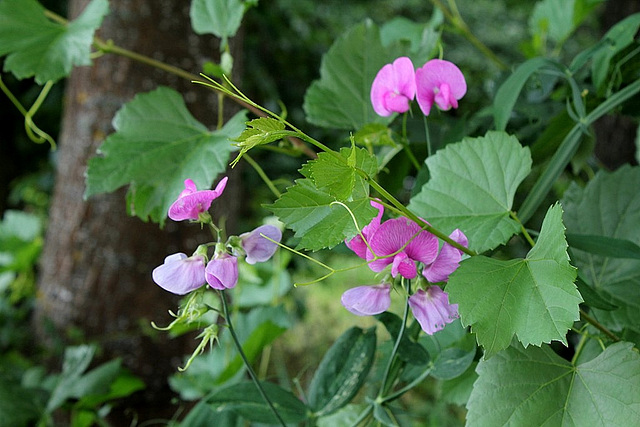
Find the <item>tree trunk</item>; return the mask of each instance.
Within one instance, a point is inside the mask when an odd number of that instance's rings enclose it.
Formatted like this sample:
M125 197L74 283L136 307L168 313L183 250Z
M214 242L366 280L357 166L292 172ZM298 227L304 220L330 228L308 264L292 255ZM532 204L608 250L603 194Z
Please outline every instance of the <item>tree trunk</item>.
M39 286L34 319L40 341L51 344L52 330L65 342L69 342L69 331L80 329L84 341L100 343L105 358L121 357L127 367L147 383L147 389L137 404L138 422L148 416L169 418L173 415L166 379L182 361L181 356L191 352L197 343L192 339L168 340L165 333L145 334L151 320L161 325L172 321L166 310L176 310L178 299L154 284L151 278L152 269L163 262L166 255L180 251L190 254L198 244L210 236L198 236L198 227L188 227L168 221L166 229L126 216L124 190L83 200L86 163L112 129L111 123L116 111L137 93L152 90L159 84L171 86L182 93L192 114L208 126L216 121L217 100L215 94L176 77L118 56L106 55L95 60L94 66L75 69L67 82L62 131L59 139L58 164L46 241L41 260ZM214 37L198 37L192 32L188 15L189 2L178 0L110 0L110 11L99 32L100 37L126 48L198 74L205 60L217 60L218 45ZM227 216L232 220L239 186L230 185L217 208L227 207ZM83 10L89 0L71 0L69 6L71 20ZM231 46L240 46L235 39Z

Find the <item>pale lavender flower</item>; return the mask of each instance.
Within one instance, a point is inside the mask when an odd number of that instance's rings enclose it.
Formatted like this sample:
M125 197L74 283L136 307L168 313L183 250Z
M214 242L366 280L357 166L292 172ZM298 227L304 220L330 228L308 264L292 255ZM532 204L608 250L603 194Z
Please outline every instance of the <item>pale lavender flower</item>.
M433 263L425 266L422 272L423 276L430 282L434 283L447 281L450 274L454 272L458 267L462 257L462 251L445 242L442 247L437 257ZM465 247L468 247L468 239L461 230L457 229L451 233L449 237L456 242Z
M416 86L416 99L423 113L428 116L434 103L443 111L458 107L458 100L462 98L465 94L467 89L465 78L459 68L454 64L446 60L432 59L426 63L423 67L417 69L415 74Z
M205 258L201 255L194 255L190 257L183 253L176 253L166 257L163 264L155 268L152 273L152 277L155 283L164 289L175 294L183 295L200 287L205 283Z
M210 208L212 201L220 196L224 190L227 182L227 177L224 177L218 184L214 190L198 190L194 182L190 179L184 180L185 188L180 194L175 202L169 207L168 217L175 221L190 220L198 220L200 213L206 212Z
M391 285L387 283L371 286L361 286L349 289L342 294L341 301L344 307L352 313L360 316L373 315L379 314L385 311L389 308L391 302L390 297L390 291Z
M452 322L459 317L458 310L458 304L449 304L448 294L442 290L439 286L430 286L426 291L420 289L409 298L408 302L414 316L425 333L432 335L436 332L443 329L445 325Z
M372 84L370 95L371 101L375 112L381 116L389 116L394 112L403 113L409 110L409 103L414 98L416 90L414 67L411 61L408 57L399 57L391 64L387 64L380 69L375 78Z
M438 253L438 241L435 236L421 229L419 225L403 216L383 222L370 237L369 241L371 249L366 251L366 259L370 261L369 266L374 272L381 272L387 265L392 264L391 274L394 278L399 274L408 279L414 279L417 275L416 261L428 265L434 262ZM380 257L390 255L385 258L375 259L376 256Z
M238 279L238 271L237 258L225 252L218 254L206 264L205 273L206 282L214 289L221 290L232 288L236 286Z
M377 229L380 225L384 209L383 205L375 201L371 201L370 204L378 210L378 214L372 219L370 223L362 228L361 232L362 236L358 234L350 240L345 240L346 246L356 253L361 259L366 259L367 245L364 240L368 242L370 237ZM362 239L363 235L365 240Z
M262 236L261 234L268 237L273 241L280 242L283 233L276 227L272 225L263 225L250 232L240 235L241 244L246 254L246 262L250 264L254 264L257 262L264 262L271 258L277 249L278 245Z

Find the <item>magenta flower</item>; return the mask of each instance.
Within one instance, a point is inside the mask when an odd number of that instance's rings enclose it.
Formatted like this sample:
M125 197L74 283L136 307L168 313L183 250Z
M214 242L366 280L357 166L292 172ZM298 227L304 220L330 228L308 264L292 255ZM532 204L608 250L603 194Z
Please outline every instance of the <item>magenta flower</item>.
M435 236L421 229L419 225L408 219L401 217L389 220L380 225L370 237L369 241L372 251L367 249L366 258L370 262L369 267L376 272L382 271L387 265L392 264L391 274L394 278L399 274L408 279L414 279L417 275L416 261L429 265L434 262L438 253L438 241ZM374 259L375 256L382 257L387 256L386 258Z
M198 220L199 214L205 212L210 208L212 201L220 196L224 190L227 182L227 177L223 177L214 190L202 190L198 191L194 182L190 179L184 180L185 188L180 194L175 202L169 207L168 217L175 221L190 220Z
M205 275L206 281L213 289L222 290L232 288L236 286L238 279L238 273L237 258L224 252L217 255L212 259L208 263L205 270Z
M362 228L361 232L362 236L358 234L350 240L345 240L346 246L357 254L361 259L366 259L367 245L364 240L368 242L370 237L377 229L380 225L384 209L383 205L375 201L370 201L371 205L379 210L377 216L372 219L370 223ZM361 237L364 236L365 240Z
M462 257L462 251L445 242L442 247L437 257L433 263L425 266L422 272L423 276L430 282L434 283L447 281L450 274L454 272L458 267ZM463 246L468 247L468 242L467 238L461 230L457 229L451 233L449 237L456 242Z
M409 102L414 98L416 90L416 84L413 64L408 57L399 57L391 64L387 64L380 69L375 78L372 84L370 96L374 111L381 116L389 116L394 112L403 113L409 110Z
M164 289L175 294L183 295L200 287L205 283L205 258L201 255L195 255L188 257L183 253L176 253L166 257L163 264L155 268L152 273L152 277L155 283Z
M436 332L443 329L445 325L452 322L459 317L457 304L450 304L447 293L437 286L431 286L425 291L420 289L413 295L409 298L408 302L414 316L425 333L432 335Z
M250 232L240 235L242 248L243 248L246 254L246 262L250 264L254 264L257 262L264 262L271 258L277 249L278 245L260 235L262 234L277 242L280 242L283 233L276 227L272 225L263 225Z
M426 63L423 67L417 69L415 74L416 86L416 95L417 101L423 113L428 116L434 103L443 111L458 107L458 100L465 95L467 88L463 74L456 65L448 61L437 59L432 59Z
M361 286L349 289L342 294L341 301L344 307L352 313L361 316L380 314L388 309L391 303L390 294L391 285L387 283L373 286Z

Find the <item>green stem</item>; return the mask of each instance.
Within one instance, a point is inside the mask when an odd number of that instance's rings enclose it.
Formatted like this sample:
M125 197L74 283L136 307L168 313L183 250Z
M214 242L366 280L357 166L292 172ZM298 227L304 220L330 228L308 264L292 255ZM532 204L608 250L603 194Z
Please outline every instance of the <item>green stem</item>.
M507 64L497 57L491 49L490 49L472 33L460 14L454 2L448 1L452 7L453 12L444 6L440 0L430 0L432 4L440 10L448 21L477 49L495 64L495 65L502 70L506 70L509 68Z
M393 380L389 384L391 369L396 359L398 349L403 338L408 318L409 307L408 300L410 293L411 282L409 281L406 286L406 293L403 317L402 324L395 343L391 353L383 376L383 380L380 389L377 400L381 400L385 394L392 385ZM403 278L402 282L406 281Z
M403 114L402 127L402 137L401 142L404 149L410 161L413 165L417 171L421 170L420 169L420 165L410 147L407 136L407 128L406 130L407 122L408 112Z
M427 146L427 157L430 157L432 154L432 149L430 137L429 128L428 130L427 116L423 116L423 120L425 131L425 135Z
M456 242L448 236L430 225L410 211L392 195L379 184L363 172L363 178L367 179L372 188L377 191L380 195L386 199L399 211L406 217L417 223L423 229L429 232L454 247L471 256L477 255L476 252Z
M420 384L424 379L430 375L432 369L432 365L426 368L424 372L410 383L404 387L389 395L381 399L381 403L388 402L394 400L398 398L408 391Z
M242 346L236 334L232 324L229 310L224 291L219 291L223 307L225 319L231 335L238 352L246 367L252 380L262 397L269 407L273 414L278 420L282 426L287 426L275 408L273 404L262 387L242 348Z
M579 342L571 361L571 364L575 366L576 363L583 349L588 337L587 334L582 334Z
M243 156L243 159L247 161L251 165L261 178L263 181L275 196L276 198L280 198L281 194L270 179L268 177L264 171L257 162L255 162L246 152Z
M519 224L522 233L525 238L532 248L535 246L535 242L522 223L514 211L510 211L510 216Z
M354 421L352 425L355 427L359 426L362 423L369 417L370 417L371 413L373 410L373 405L368 405L362 412L358 418Z
M621 341L621 338L616 335L603 325L594 318L587 313L581 308L579 311L582 318L596 328L602 332L611 339L616 342Z

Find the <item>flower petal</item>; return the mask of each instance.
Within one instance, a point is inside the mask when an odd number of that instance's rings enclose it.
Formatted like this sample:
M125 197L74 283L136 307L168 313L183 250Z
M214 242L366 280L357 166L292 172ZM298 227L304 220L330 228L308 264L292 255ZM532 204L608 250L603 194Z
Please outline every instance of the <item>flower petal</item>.
M414 261L410 258L409 258L405 252L401 252L394 256L392 266L391 273L394 278L399 274L407 279L414 279L417 275L417 268Z
M238 278L237 258L224 253L223 255L213 259L207 264L205 271L205 277L208 284L215 289L222 290L232 288L236 286Z
M226 185L227 177L224 177L218 184L215 190L207 190L197 191L195 184L192 180L188 179L184 181L185 189L180 194L177 199L170 207L168 213L169 218L175 221L190 220L197 220L200 213L207 211L210 207L212 202L222 194Z
M204 262L204 256L196 255L188 257L183 253L177 253L166 257L164 263L153 270L152 275L154 282L164 289L175 294L183 295L200 287L205 283L205 278L204 273L205 269Z
M430 282L434 283L447 281L450 274L454 272L457 269L462 258L462 251L454 247L447 243L444 243L435 261L430 265L425 266L422 273L425 278ZM450 238L463 246L468 247L468 242L467 238L461 230L457 229L450 234Z
M447 110L452 107L457 108L457 100L461 99L465 94L467 89L466 82L462 73L456 65L448 61L437 59L432 59L416 70L416 98L419 105L424 114L428 116L435 101L442 110Z
M384 209L383 205L375 201L371 201L370 204L378 210L378 214L373 218L369 224L363 227L361 231L362 235L358 234L353 238L345 241L346 246L353 251L362 259L366 259L367 245L363 239L362 236L369 241L370 236L375 232L380 225Z
M390 284L383 284L372 286L361 286L350 289L344 292L341 298L341 302L345 308L354 314L361 316L379 314L387 310L391 304L390 295Z
M399 57L391 64L387 64L380 69L373 81L370 94L371 102L375 112L381 116L388 116L395 112L405 113L409 108L409 102L414 98L416 90L414 68L412 62L408 57Z
M457 304L449 304L448 295L439 286L430 286L427 291L420 289L410 297L408 302L414 316L421 326L424 332L431 335L444 328L445 325L452 322L459 317Z
M254 264L257 262L264 262L271 258L277 249L278 245L260 235L262 234L279 243L282 237L282 232L276 227L272 225L263 225L250 232L240 235L242 242L242 246L246 254L246 262L250 264Z

